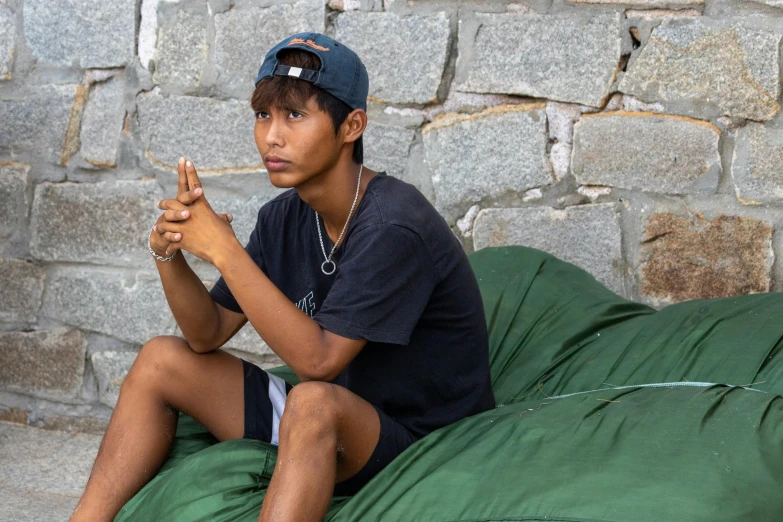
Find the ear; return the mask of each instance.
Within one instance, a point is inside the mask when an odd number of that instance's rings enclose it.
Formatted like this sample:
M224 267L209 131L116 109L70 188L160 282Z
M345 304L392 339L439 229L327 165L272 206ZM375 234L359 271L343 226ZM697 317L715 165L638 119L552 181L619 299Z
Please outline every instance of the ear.
M363 133L367 125L367 113L362 109L355 109L350 113L348 114L341 127L342 127L344 142L348 143L356 141Z

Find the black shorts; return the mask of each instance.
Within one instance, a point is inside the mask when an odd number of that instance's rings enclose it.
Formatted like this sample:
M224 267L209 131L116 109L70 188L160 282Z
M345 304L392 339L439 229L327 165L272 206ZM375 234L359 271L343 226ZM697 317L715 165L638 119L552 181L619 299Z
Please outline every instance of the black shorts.
M278 445L279 422L284 410L286 398L293 386L276 376L267 372L255 365L242 359L244 374L244 383L245 417L243 438L256 439ZM380 435L379 440L369 460L362 469L353 476L335 485L333 496L349 496L355 494L358 490L392 461L396 456L413 443L416 439L407 429L390 417L374 404L380 420Z

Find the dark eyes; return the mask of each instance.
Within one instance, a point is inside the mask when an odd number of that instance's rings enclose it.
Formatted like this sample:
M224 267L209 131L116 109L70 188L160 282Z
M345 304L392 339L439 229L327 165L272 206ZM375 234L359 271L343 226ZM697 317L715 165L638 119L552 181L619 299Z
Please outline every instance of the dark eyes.
M265 119L268 115L268 113L263 111L260 111L255 113L257 119ZM293 114L296 115L302 116L301 112L291 110L293 111L289 111L289 115ZM295 119L297 119L296 116Z

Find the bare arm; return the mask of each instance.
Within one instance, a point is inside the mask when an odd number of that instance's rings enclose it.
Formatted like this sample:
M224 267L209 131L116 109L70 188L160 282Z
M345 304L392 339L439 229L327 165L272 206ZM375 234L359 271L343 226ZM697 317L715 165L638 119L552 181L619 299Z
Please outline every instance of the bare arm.
M165 233L181 234L182 239L171 248L186 250L217 267L234 297L252 325L264 341L296 374L302 382L311 380L332 381L359 352L366 343L366 339L350 339L324 329L286 297L265 274L238 241L226 221L218 218L205 197L200 197L190 207L191 217L183 222L170 221L162 225ZM187 178L197 183L198 178L192 164L187 167ZM209 343L200 345L201 349Z
M244 314L231 311L215 303L204 285L185 260L181 252L172 262L156 261L165 295L172 313L184 336L193 351L201 353L212 351L222 346L248 321Z
M192 349L197 352L207 352L219 348L241 328L247 320L244 314L236 313L216 304L202 282L188 264L181 252L171 262L155 260L167 301L177 323ZM155 226L167 221L172 222L182 221L190 217L188 205L204 193L199 186L190 188L183 162L179 162L178 170L179 174L177 200L165 200L165 211L159 218ZM169 232L159 233L153 230L150 237L151 245L158 255L167 256L170 245L178 242L181 237ZM224 215L224 220L231 222L230 216Z
M349 339L324 329L307 314L302 311L281 292L255 263L238 242L233 249L226 249L220 258L216 259L216 264L235 298L247 315L252 325L267 344L295 373L301 382L313 380L320 381L331 381L341 372L366 344L366 339ZM258 295L263 295L265 299L258 299Z

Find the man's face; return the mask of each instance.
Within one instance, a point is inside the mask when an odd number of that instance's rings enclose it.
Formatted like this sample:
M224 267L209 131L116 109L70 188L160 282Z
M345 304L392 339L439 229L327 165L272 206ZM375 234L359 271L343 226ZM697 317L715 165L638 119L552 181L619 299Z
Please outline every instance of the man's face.
M310 98L305 106L280 109L271 107L256 114L254 133L256 144L273 185L280 188L288 188L296 186L334 165L339 157L340 145L334 131L329 115L318 107L314 98ZM278 156L280 160L269 157Z

